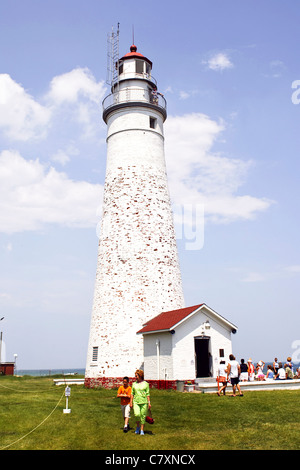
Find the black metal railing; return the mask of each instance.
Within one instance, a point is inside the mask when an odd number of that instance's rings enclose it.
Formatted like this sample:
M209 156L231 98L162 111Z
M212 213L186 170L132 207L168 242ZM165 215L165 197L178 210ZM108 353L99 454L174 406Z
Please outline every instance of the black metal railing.
M125 88L109 95L103 100L102 104L103 108L103 112L107 112L110 108L116 106L120 104L133 103L146 104L151 105L160 109L165 115L166 111L167 105L165 98L161 94L157 93L152 90L147 90L140 88Z

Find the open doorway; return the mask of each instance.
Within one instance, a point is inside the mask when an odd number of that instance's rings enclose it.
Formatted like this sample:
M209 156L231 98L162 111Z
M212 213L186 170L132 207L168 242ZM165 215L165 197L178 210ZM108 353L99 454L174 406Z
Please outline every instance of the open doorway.
M195 358L196 378L205 377L211 377L211 365L210 342L210 337L204 336L194 338L195 346Z

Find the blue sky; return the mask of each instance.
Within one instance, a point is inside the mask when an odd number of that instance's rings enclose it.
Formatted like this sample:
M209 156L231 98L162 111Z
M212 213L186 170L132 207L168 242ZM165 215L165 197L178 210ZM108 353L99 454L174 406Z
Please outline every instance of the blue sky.
M113 4L97 0L0 0L0 315L7 362L18 353L18 368L68 368L85 367L95 277L98 239L97 232L105 173L105 125L101 117L101 102L110 90L106 83L107 33L120 22L120 56L129 53L134 25L134 39L139 51L153 61L153 74L168 103L168 118L165 124L165 147L171 197L174 207L181 208L183 216L175 221L186 306L205 303L239 327L233 339L233 349L237 358L271 361L275 356L284 361L289 354L300 361L299 294L300 267L299 244L299 138L300 105L292 96L297 90L291 85L300 78L298 54L300 14L297 1L284 2L275 0L251 1L163 1L157 4L116 0ZM190 221L198 223L193 246Z

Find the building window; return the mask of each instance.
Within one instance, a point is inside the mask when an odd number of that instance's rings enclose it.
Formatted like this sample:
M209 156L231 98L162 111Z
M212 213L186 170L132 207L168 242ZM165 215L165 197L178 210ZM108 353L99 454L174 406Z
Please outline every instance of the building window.
M144 61L140 60L136 60L136 73L143 74L144 70Z
M119 67L119 74L120 76L123 72L123 64L120 64Z
M150 117L150 128L155 129L156 127L157 119L152 117Z
M92 361L97 361L98 359L98 347L93 347L92 356Z
M219 349L219 357L222 357L223 359L224 355L224 349Z

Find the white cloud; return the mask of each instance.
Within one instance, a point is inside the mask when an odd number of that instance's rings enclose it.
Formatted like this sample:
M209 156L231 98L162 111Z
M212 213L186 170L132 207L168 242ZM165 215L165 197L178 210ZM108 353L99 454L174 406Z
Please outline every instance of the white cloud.
M7 300L11 298L11 295L6 293L0 293L0 299L4 299Z
M97 82L95 78L89 70L88 68L77 68L67 73L54 77L50 84L50 89L47 95L47 98L51 104L59 105L66 102L73 103L79 101L81 96L99 105L104 96L105 90L104 81Z
M43 138L46 134L51 115L50 111L47 107L43 106L37 102L26 92L22 86L17 83L7 74L0 74L0 126L9 138L19 141L27 141L30 139Z
M182 100L184 100L196 95L198 92L197 90L185 91L183 90L179 92L179 98Z
M183 176L190 174L191 166L199 164L204 158L212 146L219 134L224 128L222 121L218 122L214 121L204 114L198 113L193 113L180 116L169 116L165 124L165 134L166 156L168 163L168 170L171 174L174 172Z
M74 181L68 178L66 174L58 171L51 167L47 168L37 160L26 161L18 152L5 150L0 155L0 232L11 233L29 230L41 230L48 224L58 224L69 227L96 227L97 221L97 208L101 202L103 187L99 185L91 184L84 181Z
M6 247L6 250L8 253L12 251L13 249L12 243L8 243Z
M270 74L266 74L267 77L277 78L281 77L286 70L286 67L284 63L280 60L274 60L269 63L270 68Z
M168 120L165 125L166 158L170 190L172 201L176 204L183 204L204 205L205 219L215 223L230 222L240 219L250 219L255 217L258 212L266 210L272 204L269 200L248 195L240 195L236 194L246 178L250 169L254 163L250 161L246 162L238 159L225 157L213 153L213 146L225 128L223 121L217 122L202 114L195 113L176 117L169 116Z
M71 156L74 156L79 155L79 150L73 145L71 144L67 146L66 150L64 150L60 149L51 156L51 160L60 164L64 166L71 161Z
M67 73L54 77L49 86L49 91L39 101L30 96L21 85L17 83L7 74L0 74L0 129L9 139L17 141L28 141L32 139L39 139L47 137L50 126L59 125L59 120L64 119L64 127L69 120L81 124L81 133L83 137L91 137L99 130L99 109L105 93L104 81L97 81L88 68L77 68Z
M70 161L70 157L67 154L67 153L62 150L58 150L54 155L52 155L51 159L52 161L60 163L63 167L64 166Z
M222 71L233 67L233 64L226 53L220 52L219 52L210 57L207 61L204 61L205 64L207 64L208 68L215 71Z
M247 282L251 283L262 282L266 280L265 274L264 276L263 274L256 272L251 272L247 274L247 275L243 280L242 278L242 282Z
M180 91L180 99L184 100L190 97L190 94L189 93L184 91Z
M97 82L95 78L88 68L76 68L70 72L54 77L50 84L49 90L45 97L48 106L52 111L54 117L58 115L63 111L64 118L69 120L69 122L77 122L80 127L81 137L86 138L90 138L99 134L99 129L101 120L100 115L101 103L106 91L105 83L102 81ZM66 120L63 125L66 126Z
M174 93L173 88L172 86L168 86L168 87L164 89L164 93Z
M300 265L292 265L287 267L284 269L288 272L293 273L300 273Z
M256 282L271 281L275 279L277 280L290 278L292 276L297 276L300 272L300 265L290 265L292 266L280 267L272 267L272 270L267 271L262 273L263 272L252 271L244 274L244 277L240 280L243 282Z

